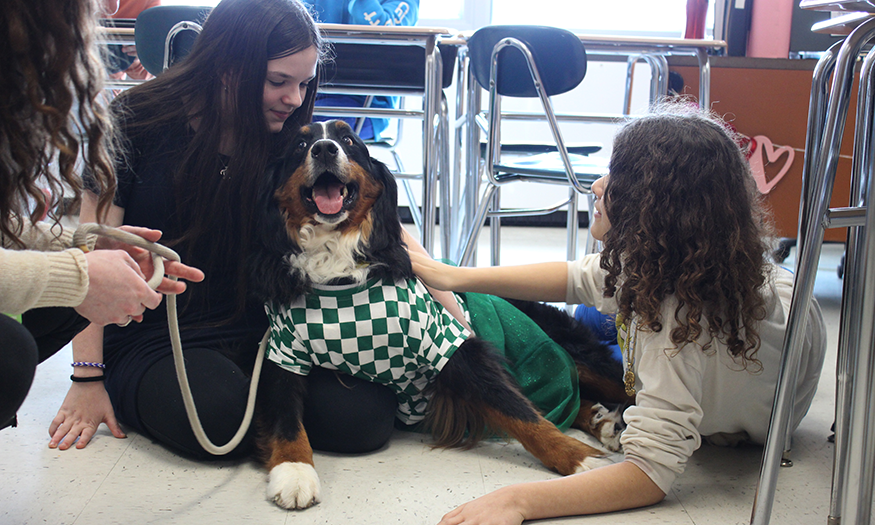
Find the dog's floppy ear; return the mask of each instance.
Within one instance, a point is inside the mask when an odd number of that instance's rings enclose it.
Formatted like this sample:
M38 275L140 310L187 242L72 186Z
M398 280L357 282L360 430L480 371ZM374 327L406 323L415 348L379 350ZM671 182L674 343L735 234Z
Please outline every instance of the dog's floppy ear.
M402 241L402 228L398 211L398 197L397 184L394 177L386 165L375 159L371 158L372 174L383 186L383 191L371 209L373 228L368 240L367 253L367 259L381 263L373 272L381 274L385 273L394 278L401 278L408 279L414 276L408 253Z
M287 254L300 252L299 247L291 240L286 232L284 220L274 193L284 182L293 167L288 160L281 160L270 166L264 176L259 193L250 252L248 256L248 269L250 294L262 301L277 300L286 302L299 295L303 289L302 278L291 274L291 268L287 261Z

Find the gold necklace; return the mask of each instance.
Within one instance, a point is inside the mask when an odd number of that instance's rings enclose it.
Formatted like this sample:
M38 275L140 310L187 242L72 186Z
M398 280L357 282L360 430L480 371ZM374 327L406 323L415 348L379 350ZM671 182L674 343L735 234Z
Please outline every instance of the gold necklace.
M626 370L624 376L625 393L630 397L636 395L634 366L635 352L635 348L637 340L637 335L638 327L635 319L633 318L629 325L624 343L623 351L626 361Z

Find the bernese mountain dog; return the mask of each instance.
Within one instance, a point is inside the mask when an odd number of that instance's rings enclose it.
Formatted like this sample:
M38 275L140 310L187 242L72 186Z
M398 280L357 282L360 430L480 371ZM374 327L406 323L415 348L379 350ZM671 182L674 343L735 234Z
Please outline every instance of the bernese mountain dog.
M276 169L270 171L263 192L255 244L250 260L253 292L265 303L271 322L271 335L259 391L259 443L269 475L267 498L286 508L305 508L320 501L320 483L314 467L312 450L302 423L303 376L315 365L387 384L397 393L399 418L406 423L421 423L433 435L436 447L470 447L489 434L512 436L549 469L566 476L605 463L604 453L564 433L544 418L523 394L489 343L471 334L434 299L412 271L397 210L397 185L387 166L370 157L365 143L341 120L305 125ZM628 401L623 388L621 367L591 333L563 312L541 303L513 302L574 358L580 381L581 407L574 425L594 435L610 449L618 451L621 418L618 410L610 411L604 405L624 406Z

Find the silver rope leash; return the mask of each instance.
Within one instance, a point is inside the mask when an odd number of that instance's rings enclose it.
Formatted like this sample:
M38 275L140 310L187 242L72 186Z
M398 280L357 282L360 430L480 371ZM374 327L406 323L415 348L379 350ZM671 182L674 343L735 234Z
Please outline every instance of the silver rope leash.
M239 429L227 444L218 446L211 442L205 432L199 419L187 377L179 332L175 295L167 295L167 316L172 349L178 383L179 383L188 420L199 443L208 453L215 455L226 455L239 445L250 426L254 410L258 380L260 376L265 351L270 331L267 331L261 341L253 370L245 413ZM147 250L152 254L154 272L147 282L152 289L156 289L160 284L164 276L164 260L180 262L180 257L176 252L162 245L147 240L137 235L119 229L92 223L86 223L79 226L73 236L73 246L82 247L87 245L87 235L92 234L107 237ZM167 276L172 280L177 280L176 276Z

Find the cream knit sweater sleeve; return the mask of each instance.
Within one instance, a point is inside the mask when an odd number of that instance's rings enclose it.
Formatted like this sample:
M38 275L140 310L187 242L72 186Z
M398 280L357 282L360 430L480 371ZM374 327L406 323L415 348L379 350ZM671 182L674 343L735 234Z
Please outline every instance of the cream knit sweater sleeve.
M49 223L39 223L35 226L26 225L21 237L27 248L21 250L13 248L4 240L0 249L0 313L19 314L32 308L53 306L74 307L82 303L87 293L89 281L87 269L87 261L83 252L76 248L69 248L73 232L59 227L52 229Z

